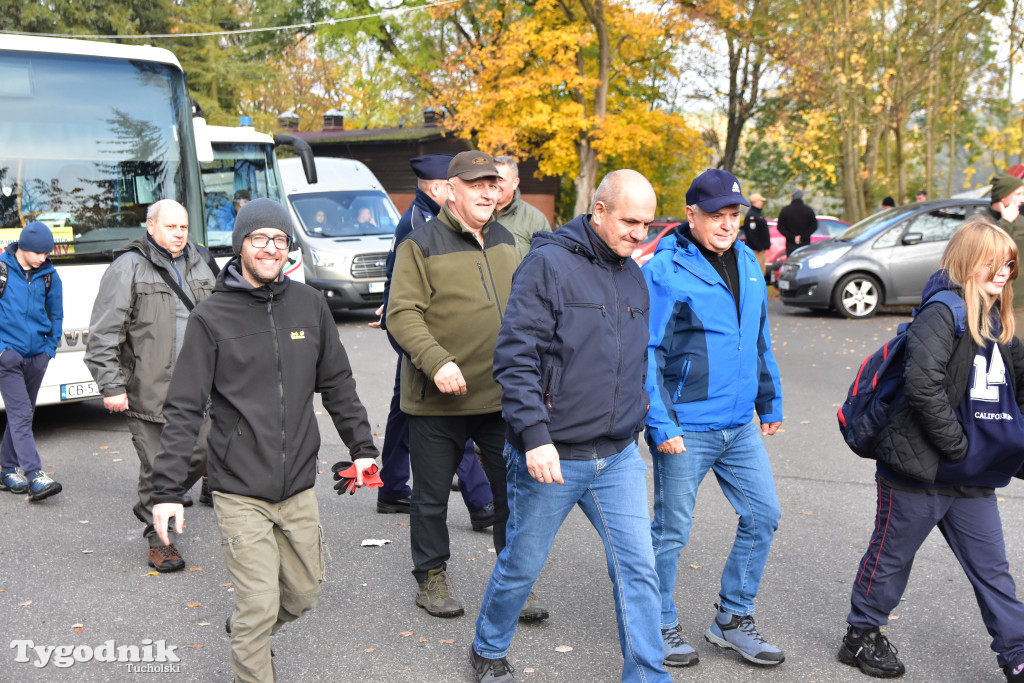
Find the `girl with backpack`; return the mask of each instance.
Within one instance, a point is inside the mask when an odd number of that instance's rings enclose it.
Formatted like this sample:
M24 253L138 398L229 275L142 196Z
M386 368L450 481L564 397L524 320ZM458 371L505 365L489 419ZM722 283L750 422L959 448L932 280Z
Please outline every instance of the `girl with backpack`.
M895 406L874 450L878 502L875 528L854 579L847 631L838 654L839 660L875 678L900 677L906 669L881 629L904 594L917 550L936 525L972 583L999 664L1009 681L1024 681L1024 605L1018 599L1008 564L994 489L1006 486L1014 475L1024 476L1024 344L1014 336L1012 281L1019 275L1018 251L1012 237L982 216L973 216L955 233L943 254L942 269L934 274L924 289L921 308L907 333L903 400ZM938 305L928 299L943 290L955 292L964 301L968 333L958 336L955 315L949 305Z

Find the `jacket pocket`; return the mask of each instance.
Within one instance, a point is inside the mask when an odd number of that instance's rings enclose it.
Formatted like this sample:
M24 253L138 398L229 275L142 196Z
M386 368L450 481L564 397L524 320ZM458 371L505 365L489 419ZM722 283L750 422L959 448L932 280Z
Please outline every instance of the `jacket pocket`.
M688 359L683 362L680 374L680 378L676 389L673 395L673 403L679 403L682 396L691 365L691 361Z
M561 373L561 369L556 365L553 364L548 366L544 373L543 385L543 398L544 404L549 412L553 411L558 403L557 399L559 392Z

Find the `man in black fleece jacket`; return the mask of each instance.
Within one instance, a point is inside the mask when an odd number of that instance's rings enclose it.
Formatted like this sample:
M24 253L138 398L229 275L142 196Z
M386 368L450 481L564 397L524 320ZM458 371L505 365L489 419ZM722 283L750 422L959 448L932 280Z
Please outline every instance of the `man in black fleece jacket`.
M167 420L154 466L153 522L162 538L174 517L178 534L183 530L182 483L186 480L188 459L210 401L211 425L208 441L208 473L228 571L235 588L235 608L226 625L232 638L232 664L237 681L273 681L269 635L315 606L325 569L314 487L320 438L313 407L313 393L318 392L342 439L350 449L361 486L363 472L377 456L365 410L358 398L350 365L326 303L316 290L281 276L291 242L291 218L283 206L269 199L258 199L243 206L236 219L232 242L236 256L222 271L212 294L195 308L187 324L182 351L163 410Z

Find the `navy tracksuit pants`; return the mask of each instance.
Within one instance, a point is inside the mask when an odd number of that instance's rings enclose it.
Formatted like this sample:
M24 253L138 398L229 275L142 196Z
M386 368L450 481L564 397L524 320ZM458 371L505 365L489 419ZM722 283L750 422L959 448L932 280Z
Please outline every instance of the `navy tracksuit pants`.
M0 391L6 410L7 423L0 448L0 466L7 468L20 466L28 476L42 468L40 456L37 450L32 427L37 395L50 358L45 352L24 358L15 349L5 349L0 354Z
M848 623L860 631L887 624L889 614L898 605L907 585L915 554L932 530L937 526L971 582L1000 667L1024 663L1024 605L1017 599L1015 585L1006 556L1003 531L995 495L973 498L961 498L895 489L876 478L878 495L876 523L868 549L860 563L853 586Z
M411 497L412 491L408 484L410 473L409 446L409 429L407 416L400 410L400 381L403 353L388 332L388 339L398 354L398 360L393 395L387 420L382 451L380 476L384 485L378 489L378 501L392 501ZM471 512L479 511L493 501L489 483L476 455L472 442L467 442L465 452L456 472L460 490L467 508Z

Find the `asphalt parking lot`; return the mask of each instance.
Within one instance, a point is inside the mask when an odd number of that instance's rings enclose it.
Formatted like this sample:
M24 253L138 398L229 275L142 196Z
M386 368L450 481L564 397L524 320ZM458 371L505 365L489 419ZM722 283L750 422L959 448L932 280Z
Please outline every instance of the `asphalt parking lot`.
M40 409L35 423L45 466L64 487L63 493L38 505L0 492L0 617L5 643L0 649L0 681L122 681L155 674L182 681L230 681L229 645L222 626L233 602L211 509L197 506L186 511L187 529L179 545L189 569L173 575L154 575L147 565L140 525L131 513L138 465L125 423L95 401ZM758 668L703 642L702 634L713 618L721 567L732 540L736 517L711 478L701 487L691 541L681 558L676 596L685 635L702 658L698 666L671 672L676 681L866 681L862 674L836 662L854 571L871 533L874 511L873 465L848 452L836 427L835 412L860 361L893 333L906 312L886 312L873 319L856 321L786 309L774 300L769 304L776 355L782 372L786 418L780 433L767 440L784 514L757 602L757 622L763 634L787 653L786 663L771 669ZM320 415L322 475L316 486L329 551L327 583L318 609L274 636L275 664L280 681L469 681L467 654L482 593L495 559L489 534L473 532L459 494L453 493L450 512L455 589L466 606L466 616L448 620L433 619L415 606L406 515L377 515L372 491L339 498L331 488L330 465L349 456L326 415ZM552 616L540 625L520 626L510 656L519 681L616 681L621 667L611 593L601 541L578 510L562 528L537 588ZM890 635L907 667L906 681L1003 681L967 579L936 532L919 552L906 596L890 623ZM368 328L371 312L342 313L336 318L380 445L390 396L395 356L380 331ZM999 493L1011 568L1020 574L1024 558L1024 484L1016 481ZM160 653L160 642L177 657L162 674L139 663L96 661L122 645ZM383 547L361 547L363 539L386 539Z

